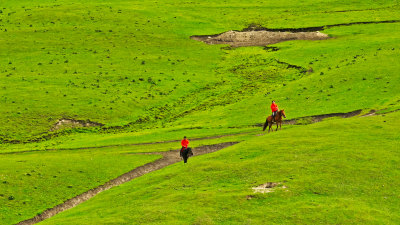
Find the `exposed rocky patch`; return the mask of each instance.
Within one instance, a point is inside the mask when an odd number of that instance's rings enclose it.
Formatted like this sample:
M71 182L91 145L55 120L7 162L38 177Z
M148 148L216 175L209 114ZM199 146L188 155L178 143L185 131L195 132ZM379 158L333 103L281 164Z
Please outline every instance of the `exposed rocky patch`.
M285 41L294 40L324 40L330 37L326 34L322 33L318 31L312 32L282 32L259 30L254 31L229 31L221 34L213 35L191 36L190 38L194 40L201 41L211 45L218 44L227 44L233 47L258 46L264 46L273 44Z
M299 28L274 28L276 29L266 28L256 24L251 24L246 28L241 31L229 31L224 33L213 35L195 35L190 37L191 39L204 42L208 44L227 44L233 47L258 46L264 46L291 40L324 40L329 38L327 34L319 32L334 27L347 26L363 24L374 24L395 23L399 23L400 20L385 20L383 21L374 21L356 22L337 24L332 24L323 26ZM265 49L268 50L275 51L278 49Z
M51 130L52 131L54 131L66 128L74 128L87 127L104 126L104 124L99 123L88 120L79 120L67 119L63 118L63 119L58 120Z

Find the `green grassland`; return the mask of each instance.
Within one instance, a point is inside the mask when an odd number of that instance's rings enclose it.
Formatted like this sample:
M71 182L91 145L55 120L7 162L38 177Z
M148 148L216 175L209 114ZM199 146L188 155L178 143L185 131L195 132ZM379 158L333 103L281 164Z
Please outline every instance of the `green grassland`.
M8 224L15 223L34 216L48 208L50 208L84 192L103 184L112 179L137 167L161 158L161 155L139 155L135 153L150 152L161 152L179 149L179 142L172 142L149 145L123 145L118 146L87 149L56 150L48 151L38 148L29 150L29 148L18 149L13 147L7 151L3 151L0 155L0 224ZM250 139L254 136L254 132L212 139L199 140L190 145L195 148L204 145L209 145L224 142L239 142Z
M267 53L262 47L221 50L221 46L209 46L189 39L190 35L213 34L233 29L240 30L254 23L270 28L297 28L357 22L399 20L399 6L396 1L366 1L355 5L335 0L321 5L321 1L309 1L302 3L287 1L251 2L230 1L225 3L165 1L149 2L115 1L109 2L39 1L6 1L0 14L0 92L1 100L0 133L3 140L25 140L48 133L59 118L69 118L96 121L111 126L130 125L124 130L139 131L144 128L186 126L219 127L226 127L262 121L271 98L277 99L287 110L292 117L326 112L341 111L380 106L388 101L389 95L396 105L398 100L398 64L392 63L399 54L398 33L399 23L358 25L334 27L324 31L335 38L323 41L293 41L275 45L281 50ZM278 61L312 69L314 73L304 74L301 70L291 69ZM372 88L366 97L365 87ZM220 119L222 123L214 124L214 119ZM96 128L85 132L99 132ZM394 79L388 84L386 79Z
M190 159L188 165L176 164L134 180L108 192L104 192L85 203L45 221L41 224L219 224L379 224L395 224L400 218L398 208L400 196L398 189L400 172L398 166L400 162L399 142L400 136L398 129L400 112L378 116L331 120L306 126L302 126L251 139L213 154L205 155ZM281 182L287 189L278 188L273 192L264 194L254 193L251 188L267 182Z
M400 6L398 1L341 1L337 0L277 1L157 1L109 0L80 2L72 0L6 1L0 4L0 154L0 224L17 223L141 165L155 160L161 156L128 154L133 153L178 149L181 136L188 136L193 147L230 141L242 142L219 152L190 159L188 165L176 164L144 176L105 192L86 202L43 223L52 224L287 224L392 224L399 220L399 185L400 95ZM251 25L272 28L301 28L325 26L321 32L328 34L331 39L315 41L288 41L269 46L232 48L225 45L209 45L190 39L191 35L210 35L232 30L243 30ZM323 114L362 110L362 114L376 109L378 115L345 119L334 117L317 124L284 126L282 131L261 136L258 126L270 112L269 105L274 98L290 119ZM104 127L52 129L58 120L62 118L100 122ZM279 182L288 189L277 188L268 194L253 193L250 188L268 182ZM169 142L146 146L133 144L161 141ZM231 135L218 138L196 140L194 139L222 135ZM75 149L61 151L48 149ZM304 118L302 124L309 124ZM356 22L376 22L365 24Z
M106 151L98 150L51 151L45 152L29 152L13 154L0 154L0 224L14 224L25 219L32 217L48 208L55 206L77 195L103 184L112 179L135 168L162 157L158 155L139 155L125 154L131 152L114 148Z
M192 139L214 137L221 141L222 139L217 137L224 136L228 136L222 140L226 140L231 136L238 136L238 138L256 133L261 129L258 127L250 127L248 128L236 128L206 129L202 128L186 130L188 129L174 129L168 128L152 130L144 130L140 132L130 133L108 133L104 134L80 133L72 134L65 136L56 137L47 141L22 144L4 144L0 146L1 152L16 152L36 150L63 149L91 148L95 147L116 146L120 147L123 146L127 146L131 148L134 145L143 143L166 142L170 142L174 148L178 148L180 145L180 139L185 135ZM192 144L199 144L199 141L196 141Z

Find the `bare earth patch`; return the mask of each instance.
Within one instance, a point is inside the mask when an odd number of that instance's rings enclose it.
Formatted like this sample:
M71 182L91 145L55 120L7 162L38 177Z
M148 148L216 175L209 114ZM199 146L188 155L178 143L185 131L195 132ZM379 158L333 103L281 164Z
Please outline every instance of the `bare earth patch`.
M53 131L66 128L72 128L87 127L101 126L105 125L100 123L89 121L91 120L81 120L65 119L61 119L57 121L57 123L53 126L54 127L50 130Z
M266 193L273 192L276 188L280 188L285 189L288 187L284 186L277 186L281 184L282 183L276 182L267 182L267 183L259 185L260 186L254 187L252 188L255 194L256 193Z
M326 34L322 33L318 31L314 32L286 32L268 31L262 30L260 31L242 31L244 32L236 31L229 31L221 34L215 35L211 35L193 36L189 37L194 40L201 41L211 45L218 44L227 44L233 47L258 46L264 46L290 40L324 40L330 37Z

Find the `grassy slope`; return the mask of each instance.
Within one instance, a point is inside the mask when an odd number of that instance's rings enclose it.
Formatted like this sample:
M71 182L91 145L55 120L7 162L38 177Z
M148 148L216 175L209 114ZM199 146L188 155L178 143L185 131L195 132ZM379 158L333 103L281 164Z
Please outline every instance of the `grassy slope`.
M287 1L251 2L231 1L225 4L206 1L188 3L174 1L142 2L122 1L81 3L70 1L43 1L39 4L26 1L7 1L1 14L0 29L0 94L1 98L0 135L7 139L24 139L48 131L59 118L89 119L111 125L123 125L134 121L133 130L164 124L187 115L181 113L188 111L194 115L178 124L200 118L204 126L219 126L202 121L211 115L227 116L219 109L212 111L212 104L225 105L249 97L255 98L232 106L232 113L227 115L235 120L218 124L222 126L237 124L237 117L242 115L243 104L249 104L259 114L238 124L253 122L266 112L262 110L272 97L282 101L287 96L293 100L287 104L293 116L307 114L294 103L304 98L295 98L287 92L283 94L273 92L273 96L259 98L285 81L283 75L296 79L300 78L299 72L278 67L271 58L304 66L321 54L326 56L325 66L336 66L336 60L343 59L346 48L331 52L332 48L344 41L350 45L350 51L357 52L359 47L349 42L349 27L332 34L346 37L319 43L320 49L315 49L314 43L307 42L285 43L281 52L268 54L259 48L244 50L221 51L219 46L209 46L189 39L189 35L218 33L231 29L242 29L252 22L271 27L304 27L360 21L374 21L395 19L399 17L397 1L367 1L351 5L337 1L324 2L323 7L320 0L301 3ZM238 74L228 72L241 57L256 68L245 68ZM260 80L251 74L266 75L274 71L282 77L267 76ZM378 41L380 37L375 35L381 25L371 25L370 29ZM333 101L325 111L341 110ZM396 25L382 25L391 31L398 30ZM259 92L253 91L266 85L266 81L272 83ZM386 39L388 47L399 44ZM310 111L321 109L319 104L309 104L316 107ZM352 68L357 71L362 65L357 63ZM301 46L305 57L297 54ZM361 34L363 40L372 37ZM385 57L378 56L378 60L386 61ZM254 84L255 88L249 88L248 83ZM363 104L365 108L374 104ZM337 71L327 75L332 77ZM368 52L368 57L374 52ZM391 53L398 55L398 51Z
M232 135L259 131L261 128L242 128L234 129L230 128L212 129L204 129L200 128L187 130L188 129L178 129L164 128L166 129L146 130L140 132L130 133L100 134L95 135L91 133L81 133L58 137L47 141L35 143L21 144L4 144L0 146L1 152L16 152L21 151L42 150L51 149L74 148L97 147L115 145L126 145L142 143L157 142L164 141L179 140L186 135L189 139L211 137L223 135ZM180 146L179 141L174 143L175 147Z
M282 50L275 52L267 52L260 48L243 48L230 50L223 64L226 68L242 65L247 67L245 74L254 74L261 73L271 75L264 67L253 70L252 65L255 61L254 57L268 60L275 59L306 68L312 68L314 72L306 75L301 79L293 81L290 76L284 76L285 80L274 79L275 84L280 84L277 88L272 88L267 85L260 86L257 93L252 97L243 100L227 107L220 107L216 109L187 116L177 121L174 127L183 127L187 124L194 126L219 126L248 125L262 122L266 114L270 114L269 103L274 98L280 107L284 108L289 118L304 116L324 114L335 112L349 112L354 110L371 108L380 109L387 107L391 104L399 106L400 98L400 65L396 62L400 55L400 45L394 36L400 36L400 24L359 25L333 28L324 31L335 38L323 41L299 41L287 42L274 45ZM212 122L216 120L220 121L216 124ZM281 75L282 70L278 70Z
M344 119L335 119L306 126L302 126L255 138L251 140L215 153L190 159L188 165L176 164L123 185L117 189L106 192L75 208L47 220L42 224L96 224L103 223L124 224L128 223L141 224L273 224L389 224L400 220L398 209L400 196L397 190L400 174L398 168L400 162L399 143L400 137L398 132L400 112L385 115ZM282 182L288 189L277 189L273 192L267 194L253 193L250 188L267 182Z
M48 131L59 118L89 119L111 125L122 125L139 120L131 129L159 127L134 133L112 134L75 134L54 139L47 142L24 145L2 145L0 149L8 151L65 147L76 147L179 139L182 135L203 136L252 130L246 126L263 121L269 101L273 98L293 117L325 113L350 111L363 108L399 109L399 67L396 60L399 56L399 24L374 24L332 28L325 32L336 38L319 42L297 41L275 44L281 49L276 52L265 52L261 47L221 50L220 46L210 46L187 39L190 35L219 33L231 29L241 29L254 22L271 28L317 26L350 22L399 19L399 8L395 1L365 1L355 4L339 1L309 1L305 2L271 1L266 3L233 1L222 3L207 1L187 3L174 1L143 2L123 1L102 2L44 1L33 3L26 1L6 1L0 15L0 138L23 139ZM388 223L400 219L395 210L397 204L394 177L398 177L398 142L398 124L371 125L383 117L331 121L304 127L293 127L282 132L257 138L225 151L191 160L190 175L182 179L182 166L176 165L142 178L102 195L104 202L92 201L56 218L57 222L95 221L100 217L102 223L130 221L172 223L263 223L271 221L277 223L321 222L330 223ZM250 187L269 181L288 181L289 193L278 191L267 196L257 194L248 202L245 197L251 194ZM8 220L18 221L24 215L31 215L54 204L48 203L36 209L22 208L22 213L12 209L23 204L17 201L9 206ZM275 60L314 69L314 73L306 74L284 67ZM15 177L23 177L24 190L28 190L30 180L10 169L18 163L10 161L3 170ZM348 123L355 122L358 133L352 134ZM216 206L218 210L231 209L229 214L214 214ZM158 150L174 148L174 143L158 146ZM392 121L398 121L399 112L386 116ZM195 206L185 218L181 209ZM63 199L74 194L66 191L56 199ZM73 165L87 169L86 162ZM81 187L88 185L76 180L75 185ZM118 206L114 208L104 207L111 202ZM17 186L12 185L9 190L18 191ZM277 138L274 143L269 143L271 137ZM193 130L184 130L188 127L198 127ZM273 151L267 146L278 146ZM239 65L241 70L232 72ZM48 153L23 153L28 154L52 154ZM232 131L229 127L240 127Z
M63 202L68 199L100 185L116 177L137 167L160 158L160 156L154 155L127 155L123 153L131 152L114 148L107 151L97 150L62 151L40 152L31 152L15 154L0 154L0 224L13 224L32 217L48 208L52 207Z
M66 200L104 183L116 177L137 167L160 158L158 155L132 155L132 153L151 152L159 152L172 150L176 150L180 146L178 142L161 144L130 146L117 146L105 148L55 151L32 151L19 153L15 153L22 150L10 149L13 153L6 153L0 154L0 216L0 224L6 224L15 223L28 218L32 217L37 213L61 203ZM234 141L242 141L250 139L255 135L251 133L225 137L217 139L209 139L192 142L191 147ZM15 198L10 200L10 195Z
M180 140L184 135L188 135L187 132L177 131L179 132L167 131L166 135L161 138L162 132L156 132L141 136L132 135L130 136L117 134L113 135L96 136L93 140L91 135L87 136L88 140L84 141L85 136L81 136L74 141L68 140L69 137L58 138L58 139L45 142L21 145L7 145L1 153L32 151L45 151L53 147L55 149L70 150L86 148L94 148L98 147L105 151L116 148L120 149L125 148L131 151L140 152L167 151L180 148ZM216 131L214 130L210 133L205 132L202 130L192 133L202 135L198 137L204 140L193 140L192 136L188 139L193 143L192 148L206 144L213 144L222 142L237 141L245 140L249 137L259 133L260 128L252 128L254 129L243 130L239 133L217 133L219 136L214 136ZM140 143L149 143L158 142L166 141L166 143L162 143L149 145L141 145ZM137 141L141 141L138 144Z
M333 28L325 31L336 37L328 41L310 42L288 42L275 45L282 50L275 52L267 52L261 48L240 48L228 51L221 64L219 72L225 74L239 65L246 65L245 69L240 72L247 76L248 82L259 78L259 74L266 73L268 77L277 74L272 81L266 80L256 84L254 96L240 100L240 98L249 88L242 92L231 92L232 95L214 98L203 111L190 114L171 124L172 128L153 130L149 129L134 133L111 134L77 134L70 136L57 138L41 144L22 145L13 145L12 148L44 148L98 146L110 144L117 144L176 139L184 135L195 136L209 136L218 134L239 132L249 130L245 126L252 125L262 122L269 111L267 103L273 98L277 100L281 108L285 108L289 118L336 112L345 112L367 108L381 109L385 108L394 109L399 107L400 95L400 68L396 61L400 52L400 44L390 35L399 36L399 24L380 24L378 25L355 25L347 27ZM287 70L278 67L277 72L268 73L269 67L264 67L256 63L284 57L286 62L307 68L312 66L314 70L312 74L287 73L287 76L280 76ZM215 102L223 102L235 97L241 101L225 106L208 107ZM197 129L191 130L184 130L189 126ZM11 147L3 144L2 149ZM293 76L298 80L290 81ZM238 127L238 129L232 129L227 127Z

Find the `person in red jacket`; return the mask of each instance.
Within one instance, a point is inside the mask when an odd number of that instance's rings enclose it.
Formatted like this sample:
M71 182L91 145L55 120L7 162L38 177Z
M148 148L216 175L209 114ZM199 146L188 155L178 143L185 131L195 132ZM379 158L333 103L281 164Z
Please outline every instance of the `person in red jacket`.
M187 148L189 144L189 141L185 135L184 138L181 142L182 149L183 148Z
M186 136L184 136L184 138L181 142L181 147L182 145L181 151L182 151L187 148L188 148L189 143L189 139L188 141Z
M186 137L185 135L184 138L181 142L181 145L182 147L180 151L180 156L184 159L184 163L186 164L189 157L193 155L193 153L191 149L191 148L188 147L189 143L189 142Z
M276 113L279 111L277 110L279 110L277 105L273 99L271 106L272 114L272 122L276 121L275 120Z

